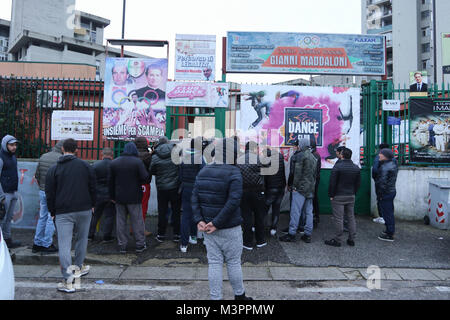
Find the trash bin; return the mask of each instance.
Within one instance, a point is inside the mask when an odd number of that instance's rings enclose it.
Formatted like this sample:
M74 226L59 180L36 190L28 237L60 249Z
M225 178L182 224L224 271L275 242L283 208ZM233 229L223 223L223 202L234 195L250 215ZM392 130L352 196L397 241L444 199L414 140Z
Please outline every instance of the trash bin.
M450 221L449 217L450 203L450 181L447 179L434 179L429 181L429 186L428 217L431 225L439 229L448 230L450 229Z

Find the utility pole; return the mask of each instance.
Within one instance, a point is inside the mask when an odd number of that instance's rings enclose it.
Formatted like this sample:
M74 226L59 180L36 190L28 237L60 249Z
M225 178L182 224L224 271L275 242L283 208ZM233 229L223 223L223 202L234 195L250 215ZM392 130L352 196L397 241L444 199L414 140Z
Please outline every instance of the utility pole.
M126 0L123 0L123 12L122 29L122 40L124 39L125 35L125 29L126 11ZM121 57L124 57L124 47L122 44L121 49Z
M436 19L437 15L436 8L436 1L438 0L433 0L433 48L434 58L433 56L434 62L434 83L437 84L438 82L437 67L438 63L437 58L438 42L437 35L437 23Z

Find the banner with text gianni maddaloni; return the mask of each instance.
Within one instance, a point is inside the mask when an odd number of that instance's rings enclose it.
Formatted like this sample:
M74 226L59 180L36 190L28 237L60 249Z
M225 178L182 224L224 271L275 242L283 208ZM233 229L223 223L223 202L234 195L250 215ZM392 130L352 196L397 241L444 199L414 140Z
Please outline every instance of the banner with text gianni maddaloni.
M231 73L282 73L307 74L367 75L380 76L385 75L385 36L370 35L320 34L288 33L240 32L228 32L227 41L227 61L226 72Z
M279 86L241 85L241 108L238 124L241 137L262 143L266 143L274 147L289 148L293 146L296 140L304 138L316 141L317 149L322 158L322 168L332 169L337 160L336 149L340 146L345 146L353 151L353 161L359 165L360 139L360 89L353 88Z
M157 141L160 137L165 135L166 113L166 88L168 69L168 59L147 59L125 58L106 58L104 89L103 134L109 140L132 140L140 136L145 137L151 141Z

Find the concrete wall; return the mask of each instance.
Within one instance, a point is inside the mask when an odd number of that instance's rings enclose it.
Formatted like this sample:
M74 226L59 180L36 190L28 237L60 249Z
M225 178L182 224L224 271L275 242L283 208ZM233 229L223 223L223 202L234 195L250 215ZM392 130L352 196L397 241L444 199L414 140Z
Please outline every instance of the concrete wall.
M27 77L50 78L63 78L67 79L71 78L82 79L95 79L96 71L95 66L71 64L59 64L39 63L5 62L0 62L0 76L4 76L8 77L12 75L16 77Z
M450 179L450 169L444 168L429 168L401 167L399 171L397 182L397 196L395 200L395 217L402 220L413 221L423 220L428 210L429 179ZM375 189L374 184L372 179L372 190L371 211L374 216L378 216L377 211Z

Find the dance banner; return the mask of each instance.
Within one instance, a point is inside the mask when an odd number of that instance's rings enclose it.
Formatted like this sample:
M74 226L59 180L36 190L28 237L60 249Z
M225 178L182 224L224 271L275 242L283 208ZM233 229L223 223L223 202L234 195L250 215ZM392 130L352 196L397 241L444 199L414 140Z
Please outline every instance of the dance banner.
M435 163L446 164L450 163L450 100L416 99L411 99L409 103L410 113L410 152L411 162L418 163Z
M360 137L360 89L351 88L276 86L241 85L241 108L238 125L242 139L257 141L275 147L293 147L298 139L308 139L316 142L317 150L321 156L323 168L332 168L337 161L336 150L339 146L345 146L353 151L353 161L359 165Z
M385 36L375 35L316 34L296 33L238 32L228 32L227 41L226 72L231 73L273 73L306 74L364 75L383 76L386 72Z
M182 107L205 107L212 108L221 107L225 108L228 107L228 99L229 95L228 87L228 83L218 83L196 82L184 82L176 81L167 83L167 106Z
M190 80L211 81L215 81L216 49L216 35L186 35L176 34L175 67L175 80Z
M103 121L103 134L109 140L133 140L139 136L145 137L150 141L157 141L160 137L165 135L166 113L166 88L168 69L168 59L106 58Z

